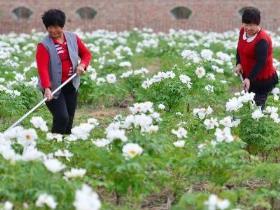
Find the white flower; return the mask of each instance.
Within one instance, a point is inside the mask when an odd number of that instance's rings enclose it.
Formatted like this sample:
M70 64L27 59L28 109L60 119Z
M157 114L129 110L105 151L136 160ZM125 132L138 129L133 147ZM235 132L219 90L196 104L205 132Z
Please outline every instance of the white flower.
M193 114L199 117L200 120L201 118L201 120L205 118L205 117L213 112L213 109L209 106L206 108L196 108L193 110Z
M46 168L50 171L54 173L61 172L59 171L63 170L66 166L58 160L56 159L50 158L52 159L47 159L43 161L45 162L43 162Z
M215 79L215 75L213 73L209 73L206 75L207 79L214 81Z
M87 123L91 124L95 126L99 125L98 120L94 118L89 118L87 121Z
M218 122L216 118L209 118L211 119L206 119L204 122L204 124L207 130L214 129L214 128L219 126Z
M47 137L46 135L47 140L54 140L55 139L59 142L61 142L63 137L61 134L51 133L47 133Z
M257 120L263 117L264 115L262 111L260 110L262 109L259 109L255 110L252 114L252 118Z
M150 112L150 113L154 112L153 105L153 103L148 101L147 102L141 103L136 103L132 105L134 106L130 107L129 108L130 112L133 114L142 113L146 113Z
M247 92L243 93L245 92L240 93L242 94L239 98L239 99L242 103L246 103L251 101L252 103L254 100L255 93L251 92L252 93Z
M229 112L234 111L238 111L242 106L243 108L243 103L238 98L234 97L233 98L229 100L226 104L226 111L231 111Z
M233 140L233 136L231 134L231 129L229 127L225 127L224 129L217 128L215 134L217 143L218 142L224 142L222 141L228 142L232 142Z
M122 67L131 67L131 63L128 61L124 61L120 63L119 66Z
M111 84L116 83L117 80L115 74L108 74L106 77L107 82Z
M43 119L42 117L32 117L30 121L36 129L37 128L38 128L43 131L46 132L48 131L48 128L46 123Z
M122 150L124 157L128 159L133 158L138 155L141 155L143 151L142 147L137 144L133 143L127 143L127 144L123 146Z
M186 84L188 88L191 88L192 82L191 84L191 79L189 76L185 75L182 75L182 73L179 77L180 81L185 84Z
M49 208L54 209L56 208L57 204L53 196L46 193L42 194L38 197L38 198L36 202L36 206L39 207L44 207L42 206L47 205Z
M65 149L66 150L59 150L61 149L57 150L54 154L54 156L59 157L65 157L69 162L70 158L74 155L72 153Z
M74 178L78 177L82 178L86 173L86 169L71 168L71 170L69 171L64 172L64 175L68 178Z
M204 68L202 67L198 67L195 71L196 74L198 78L201 78L205 76L206 72Z
M206 91L210 93L213 93L214 91L214 86L210 85L206 85L205 88Z
M97 75L96 71L92 71L94 72L90 73L90 79L93 81L95 81L97 77Z
M239 124L240 123L240 119L234 120L233 120L231 116L228 116L219 121L220 124L226 127L237 127Z
M9 201L4 202L2 205L0 202L0 209L3 210L13 210L13 204Z
M176 147L180 147L178 148L184 147L185 143L185 141L183 140L179 140L175 142L173 142L173 145Z
M35 130L33 129L25 129L27 130L22 130L22 132L17 135L19 135L18 138L18 143L22 145L23 146L37 145L36 144L37 134Z
M90 134L90 133L95 126L92 124L87 123L83 123L71 129L72 135L73 135L78 139L87 140Z
M160 110L164 110L165 109L165 105L161 104L159 104L158 107Z
M76 210L99 210L101 207L101 203L96 192L93 191L88 185L84 184L81 189L76 191L75 196L75 200L73 204Z
M278 108L276 107L267 106L265 110L265 112L270 113L268 114L277 113L278 112Z
M201 52L201 57L206 60L210 61L212 59L213 53L211 50L207 49L203 49Z
M125 130L119 129L110 129L107 131L107 135L106 138L111 141L119 139L123 142L126 142L127 141L127 137L125 135Z
M195 63L199 63L201 59L198 54L197 52L189 50L184 50L183 52L182 50L181 56L185 59L187 59L194 62Z
M226 54L222 52L217 52L216 54L219 59L226 62L231 62L231 58L230 55Z
M101 85L106 82L106 79L101 77L99 78L97 78L96 83L97 85Z
M206 207L207 205L208 210L214 210L218 209L223 210L229 208L230 204L230 203L227 199L223 200L217 197L219 196L212 194L211 194L208 199L205 203Z
M141 128L141 132L154 133L158 132L159 128L157 125L151 125L151 126L143 128L142 130Z
M183 128L181 127L177 130L172 129L172 134L176 135L178 138L179 139L186 138L187 136L187 131Z
M280 94L280 89L277 87L273 89L272 92L273 95L277 95Z
M23 153L21 159L24 161L28 161L39 160L43 159L44 156L45 158L45 154L37 150L38 149L32 146L29 146L24 148Z
M108 145L112 142L112 140L104 139L97 139L94 141L92 141L93 144L98 147L104 147Z

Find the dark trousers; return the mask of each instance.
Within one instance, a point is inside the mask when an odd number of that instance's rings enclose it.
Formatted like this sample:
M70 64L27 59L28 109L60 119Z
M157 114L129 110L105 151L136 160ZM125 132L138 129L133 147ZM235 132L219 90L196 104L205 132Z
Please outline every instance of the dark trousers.
M265 104L268 96L268 92L264 93L255 93L254 100L257 106L261 106L261 109L264 110L265 108Z
M74 117L77 104L77 96L78 94L71 82L70 82L61 89L61 93L57 99L53 99L50 101L46 102L46 104L53 117L52 133L66 134L70 134L71 132Z

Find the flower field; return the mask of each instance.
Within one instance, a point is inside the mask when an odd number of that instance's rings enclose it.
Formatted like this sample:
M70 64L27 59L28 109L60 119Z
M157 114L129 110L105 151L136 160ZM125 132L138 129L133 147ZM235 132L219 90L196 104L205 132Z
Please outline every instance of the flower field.
M79 92L79 103L71 135L65 136L50 133L51 116L45 106L38 109L19 126L6 131L7 128L41 100L43 96L36 87L37 81L37 70L34 56L37 43L47 34L34 31L29 34L12 34L0 35L0 209L9 210L13 209L104 210L129 210L133 209L160 210L168 209L181 210L209 210L228 209L253 210L280 209L280 117L278 113L280 90L277 86L268 99L266 109L262 111L252 103L255 94L242 92L240 78L233 73L238 34L238 30L221 33L207 33L196 31L171 30L167 33L156 33L149 29L118 32L111 32L100 30L93 32L76 31L92 52L93 58L86 74L82 76ZM274 45L275 67L280 67L280 34L271 33Z

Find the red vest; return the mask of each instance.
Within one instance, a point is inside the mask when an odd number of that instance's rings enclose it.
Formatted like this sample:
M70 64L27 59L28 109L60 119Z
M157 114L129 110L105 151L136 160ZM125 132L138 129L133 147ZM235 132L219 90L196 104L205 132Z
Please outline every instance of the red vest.
M248 41L243 39L244 32L244 28L243 27L240 31L240 32L237 50L240 58L240 62L243 70L243 78L248 78L256 62L255 48L258 42L263 39L264 40L268 43L268 53L266 62L264 68L260 71L256 77L256 80L264 80L270 78L274 75L276 71L274 67L273 66L273 55L272 42L270 36L262 29L259 31L257 35L253 41L249 42Z

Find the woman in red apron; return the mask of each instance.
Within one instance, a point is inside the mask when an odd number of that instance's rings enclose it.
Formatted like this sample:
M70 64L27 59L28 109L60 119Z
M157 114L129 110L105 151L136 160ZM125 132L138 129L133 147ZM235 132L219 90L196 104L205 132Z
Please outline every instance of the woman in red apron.
M250 92L254 92L255 96L254 100L257 106L261 106L262 109L264 109L266 100L269 93L275 86L278 82L278 77L275 69L273 65L273 54L272 41L270 37L265 30L260 27L260 23L261 19L260 12L257 8L249 7L244 10L242 17L242 29L241 27L239 38L236 56L237 62L236 69L236 73L242 74L243 80L243 86L244 90Z

